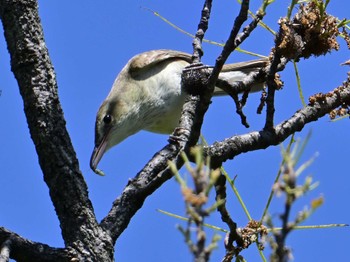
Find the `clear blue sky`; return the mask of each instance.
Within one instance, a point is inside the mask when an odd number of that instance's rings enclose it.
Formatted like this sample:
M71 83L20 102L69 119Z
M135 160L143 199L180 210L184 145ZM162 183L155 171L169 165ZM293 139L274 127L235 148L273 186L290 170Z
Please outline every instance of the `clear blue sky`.
M52 0L39 2L40 14L50 55L57 74L60 98L67 122L68 129L80 162L80 167L85 177L98 220L102 219L109 210L114 199L119 195L129 178L133 177L156 152L166 144L167 136L142 132L128 139L107 153L99 166L106 174L105 178L95 175L89 168L89 159L93 148L95 115L100 104L106 96L118 72L133 55L147 50L164 48L192 52L191 39L175 30L143 8L152 8L186 31L194 33L198 22L203 1L102 1L82 1ZM40 170L35 150L29 134L17 85L10 70L9 57L1 32L0 41L0 78L2 127L0 131L0 161L2 168L0 179L0 225L5 227L29 239L45 243L55 247L63 247L59 224ZM296 136L303 138L312 130L312 137L303 157L304 161L319 153L314 163L305 173L320 182L320 186L297 203L293 211L293 215L321 194L325 197L325 203L305 224L350 223L350 212L347 204L350 197L350 179L348 166L350 142L348 134L350 125L348 119L333 123L326 117L308 126ZM175 226L181 222L156 212L157 208L182 215L186 212L178 184L172 179L147 200L116 244L116 260L121 261L192 261L181 234ZM238 175L236 183L254 219L260 218L281 159L279 146L239 156L224 166L232 176ZM292 246L296 261L344 261L348 256L349 228L296 231L289 237L287 243ZM215 98L205 119L203 133L210 143L232 135L262 129L265 115L255 115L260 95L252 95L245 110L252 128L246 129L241 126L231 98ZM343 50L324 57L302 61L299 66L305 97L320 91L326 92L336 87L345 79L348 68L338 66L350 57L344 42L340 41ZM237 1L214 1L209 28L206 38L220 42L225 41L238 9ZM276 124L289 117L302 106L298 96L293 69L290 64L282 75L285 85L284 89L276 94ZM260 27L242 47L251 51L267 55L273 43L273 37ZM277 19L285 14L290 1L278 1L268 8L265 22L277 31ZM232 192L228 191L229 203L233 218L243 227L247 221ZM328 9L341 19L349 15L350 2L332 0ZM220 51L220 47L204 44L204 62L212 65ZM243 253L249 261L259 261L259 255L254 247ZM271 212L276 218L282 207L283 199L274 199ZM222 243L218 250L214 251L211 261L220 261L224 252ZM230 62L253 59L246 55L235 53L230 58ZM207 222L224 227L217 213ZM252 1L254 13L261 1Z

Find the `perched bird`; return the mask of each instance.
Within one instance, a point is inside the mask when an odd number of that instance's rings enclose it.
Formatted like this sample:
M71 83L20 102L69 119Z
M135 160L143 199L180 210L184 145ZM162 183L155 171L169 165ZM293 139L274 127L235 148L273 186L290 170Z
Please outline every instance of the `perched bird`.
M170 50L154 50L139 54L130 59L119 74L116 79L109 94L100 107L97 114L95 126L95 145L90 162L90 166L93 171L98 174L103 175L102 171L98 170L97 166L106 151L119 143L128 137L142 130L158 133L170 133L174 130L178 123L183 105L185 100L186 94L181 87L181 76L183 69L191 63L192 56L186 53ZM250 72L257 72L267 63L267 59L261 59L224 66L218 78L230 83L244 80ZM262 90L263 84L260 83L252 87L252 92ZM225 93L216 87L214 91L214 95L222 95Z

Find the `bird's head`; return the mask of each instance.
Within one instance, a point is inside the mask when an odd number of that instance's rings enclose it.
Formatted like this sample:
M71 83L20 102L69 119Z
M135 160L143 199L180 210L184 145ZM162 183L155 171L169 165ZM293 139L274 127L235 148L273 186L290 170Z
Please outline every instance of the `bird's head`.
M134 133L129 125L130 125L130 121L128 121L129 109L126 103L120 100L116 99L111 99L107 98L102 104L99 109L96 117L95 130L95 144L93 152L91 156L90 163L90 167L95 173L99 173L97 170L97 166L106 151L112 147L118 144L122 141L129 136Z

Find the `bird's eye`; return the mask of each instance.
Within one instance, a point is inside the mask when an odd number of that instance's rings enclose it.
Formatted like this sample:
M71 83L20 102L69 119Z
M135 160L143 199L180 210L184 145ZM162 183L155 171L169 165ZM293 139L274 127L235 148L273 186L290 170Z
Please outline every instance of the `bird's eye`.
M106 125L107 124L111 123L112 118L111 115L108 114L104 116L103 121Z

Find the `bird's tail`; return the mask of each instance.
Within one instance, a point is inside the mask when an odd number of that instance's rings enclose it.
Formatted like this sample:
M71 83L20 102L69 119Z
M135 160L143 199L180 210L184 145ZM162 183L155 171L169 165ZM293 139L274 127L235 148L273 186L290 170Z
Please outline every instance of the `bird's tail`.
M257 92L262 90L264 86L264 79L259 78L259 71L268 65L268 59L259 59L243 62L237 63L224 65L222 70L219 76L214 93L215 96L226 95L232 93L240 93L250 88L251 92Z

